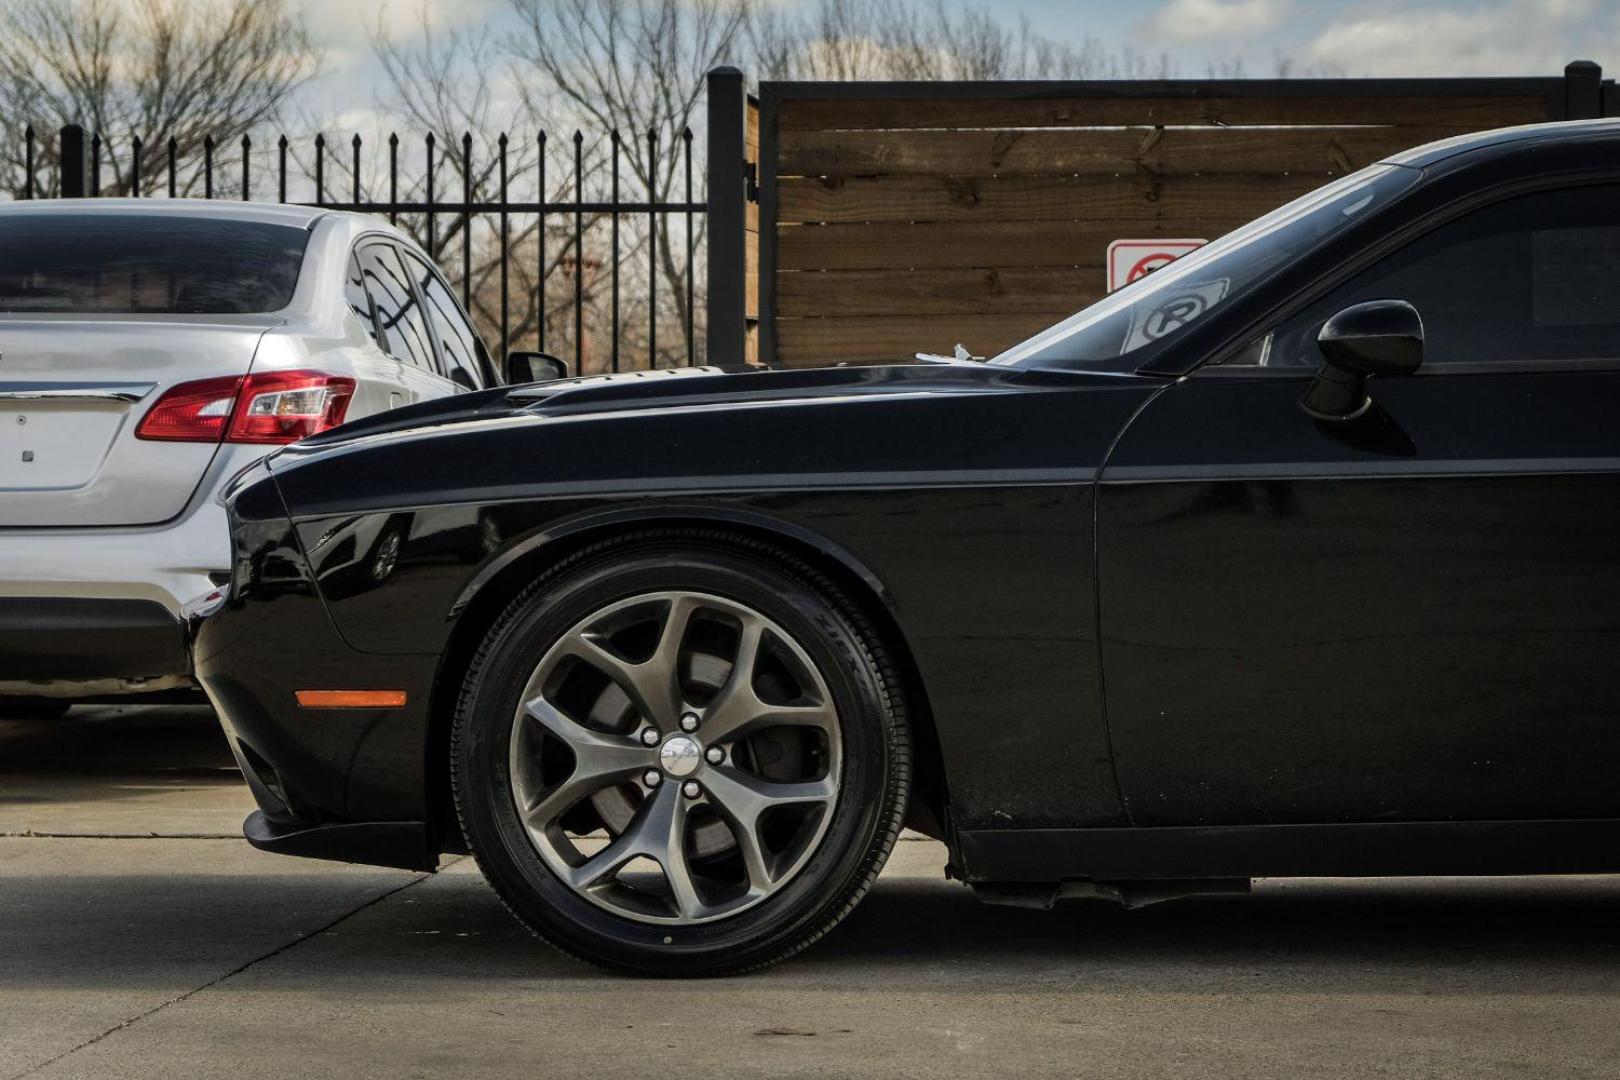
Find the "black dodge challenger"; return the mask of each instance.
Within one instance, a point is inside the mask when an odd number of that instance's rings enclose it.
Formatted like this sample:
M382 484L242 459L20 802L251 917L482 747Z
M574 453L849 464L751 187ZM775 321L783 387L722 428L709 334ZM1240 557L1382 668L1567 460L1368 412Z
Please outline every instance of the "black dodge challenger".
M871 884L905 824L945 840L950 872L991 900L1040 905L1082 894L1137 903L1275 876L1620 872L1620 123L1588 122L1510 129L1433 144L1342 178L1126 288L990 361L771 372L651 372L494 389L371 417L289 447L236 480L230 495L235 564L228 592L196 633L197 667L261 808L245 823L249 840L270 851L419 868L468 850L517 916L561 949L622 971L682 975L744 970L793 954L835 926Z

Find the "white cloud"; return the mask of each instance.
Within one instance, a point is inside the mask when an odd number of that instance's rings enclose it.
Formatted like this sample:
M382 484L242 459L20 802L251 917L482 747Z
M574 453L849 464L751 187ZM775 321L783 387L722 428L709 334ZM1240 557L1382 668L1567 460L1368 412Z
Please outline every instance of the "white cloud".
M1567 61L1579 58L1604 59L1619 44L1611 26L1598 31L1590 19L1597 7L1596 0L1501 0L1495 3L1454 3L1446 6L1396 8L1386 5L1364 7L1332 21L1304 47L1307 61L1338 67L1350 76L1417 75L1552 75L1560 72Z
M1170 42L1185 43L1237 39L1265 32L1278 26L1288 14L1291 6L1290 0L1169 0L1144 23L1143 30L1149 37Z
M311 33L316 42L339 54L365 52L369 47L372 35L379 25L397 38L411 38L420 33L425 25L431 28L450 28L488 19L497 0L302 0L302 9Z

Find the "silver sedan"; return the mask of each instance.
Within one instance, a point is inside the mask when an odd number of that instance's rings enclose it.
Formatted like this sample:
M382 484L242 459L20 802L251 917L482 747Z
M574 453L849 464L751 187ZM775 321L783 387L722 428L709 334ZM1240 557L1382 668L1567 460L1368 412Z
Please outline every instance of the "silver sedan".
M188 691L192 684L183 620L228 577L229 542L216 492L229 477L280 445L362 415L499 383L492 362L449 286L424 253L405 235L371 216L298 207L177 200L24 201L0 206L0 708L53 711L81 698Z

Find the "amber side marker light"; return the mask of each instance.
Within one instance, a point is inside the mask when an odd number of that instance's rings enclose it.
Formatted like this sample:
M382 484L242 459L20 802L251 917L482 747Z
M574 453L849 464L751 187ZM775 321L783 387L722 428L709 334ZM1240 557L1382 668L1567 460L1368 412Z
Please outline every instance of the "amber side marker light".
M354 709L403 707L407 701L407 693L401 690L297 690L295 694L298 705L305 708Z

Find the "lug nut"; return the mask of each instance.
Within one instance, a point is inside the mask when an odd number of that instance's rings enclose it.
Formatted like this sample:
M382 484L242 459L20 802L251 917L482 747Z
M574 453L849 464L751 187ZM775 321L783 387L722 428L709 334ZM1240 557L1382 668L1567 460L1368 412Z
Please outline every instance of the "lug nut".
M716 765L720 764L724 761L725 755L724 750L718 746L711 746L706 750L705 755L707 761L711 764Z
M695 781L688 781L683 784L682 789L684 795L689 798L697 798L702 792L700 785Z
M660 739L660 734L657 729L649 727L643 730L641 734L641 740L644 745L651 746L657 744Z
M657 769L649 769L644 773L643 780L644 784L649 787L656 787L661 783L662 775Z
M689 733L695 731L699 726L699 717L694 713L685 713L680 720L680 726L682 730Z

